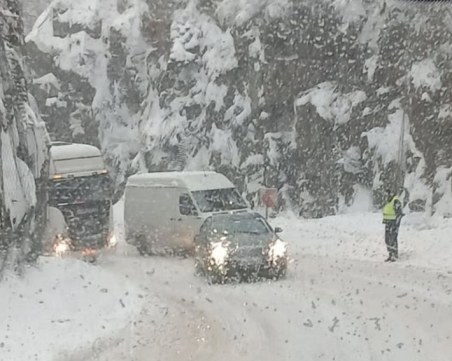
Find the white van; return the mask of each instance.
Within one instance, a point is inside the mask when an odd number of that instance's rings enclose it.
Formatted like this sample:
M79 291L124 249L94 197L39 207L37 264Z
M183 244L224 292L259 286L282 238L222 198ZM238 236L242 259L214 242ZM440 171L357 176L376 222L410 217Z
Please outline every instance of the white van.
M164 254L178 252L190 253L194 248L194 236L199 233L199 229L204 220L213 213L247 210L247 205L233 184L224 175L214 172L170 172L168 173L150 173L134 175L129 178L126 187L124 213L126 242L137 247L141 254Z

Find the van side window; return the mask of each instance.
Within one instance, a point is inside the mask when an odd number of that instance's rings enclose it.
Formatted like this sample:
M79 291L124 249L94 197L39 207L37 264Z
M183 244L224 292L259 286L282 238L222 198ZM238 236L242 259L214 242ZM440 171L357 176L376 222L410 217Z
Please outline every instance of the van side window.
M179 207L180 213L181 215L190 216L195 216L199 215L194 204L189 194L181 194L179 200Z

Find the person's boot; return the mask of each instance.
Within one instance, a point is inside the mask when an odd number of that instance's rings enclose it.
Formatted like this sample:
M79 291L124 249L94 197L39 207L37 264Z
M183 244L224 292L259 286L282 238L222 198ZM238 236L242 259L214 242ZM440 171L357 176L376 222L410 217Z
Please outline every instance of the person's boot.
M385 258L385 262L390 262L392 257L390 254L386 260Z

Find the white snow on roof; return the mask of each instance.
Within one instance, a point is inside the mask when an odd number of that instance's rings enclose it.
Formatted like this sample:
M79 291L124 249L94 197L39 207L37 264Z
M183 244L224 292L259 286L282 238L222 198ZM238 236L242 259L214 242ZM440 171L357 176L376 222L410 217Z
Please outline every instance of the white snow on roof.
M60 160L80 158L93 157L101 157L101 153L99 149L93 146L84 144L68 144L64 145L51 146L50 153L53 160Z
M93 174L93 172L101 172L105 170L105 165L100 150L96 147L84 144L69 144L65 145L53 145L50 150L50 156L51 160L49 174L51 178L56 174L70 176L85 176Z
M223 175L215 172L207 171L195 171L191 172L173 172L151 173L145 173L132 176L128 179L127 187L166 187L187 188L192 191L219 189L234 188L234 184Z

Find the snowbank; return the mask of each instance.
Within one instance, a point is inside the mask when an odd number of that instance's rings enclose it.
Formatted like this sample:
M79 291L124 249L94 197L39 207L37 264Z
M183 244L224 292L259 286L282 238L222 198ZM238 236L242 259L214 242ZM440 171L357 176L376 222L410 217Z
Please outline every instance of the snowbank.
M0 360L26 361L30 360L49 361L79 352L84 348L93 345L102 338L109 336L123 328L131 317L141 309L141 300L137 289L124 279L119 279L96 266L92 266L76 260L56 259L43 259L37 269L29 270L24 279L19 279L14 276L7 277L0 285L0 347Z
M377 213L356 213L315 220L309 220L299 219L293 216L275 219L272 223L282 227L285 231L282 237L290 243L291 252L298 254L322 256L340 259L355 259L382 262L387 256L384 240L384 226L381 221L381 215ZM452 219L444 219L440 217L430 217L419 214L410 214L403 219L399 235L400 260L398 264L405 266L412 266L452 272L452 243L450 237L452 230Z

